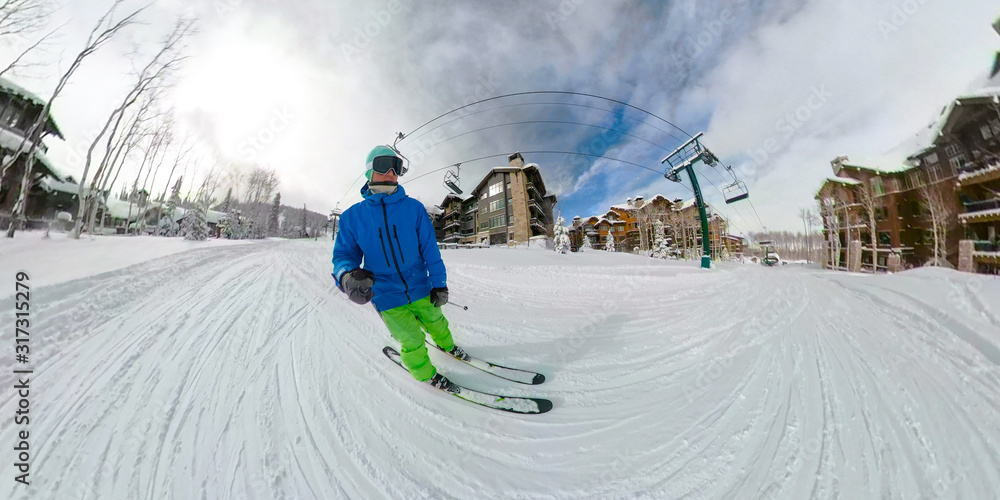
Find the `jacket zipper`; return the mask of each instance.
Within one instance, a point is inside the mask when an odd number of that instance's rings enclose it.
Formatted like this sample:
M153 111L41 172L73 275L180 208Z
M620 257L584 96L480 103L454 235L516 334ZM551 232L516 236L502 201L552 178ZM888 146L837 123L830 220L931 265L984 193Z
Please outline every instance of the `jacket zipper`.
M396 254L395 250L392 246L390 241L389 248L393 258L393 262L396 266L397 272L404 286L404 292L407 298L408 303L413 304L408 292L408 286L402 273L396 258ZM384 200L382 200L382 206L386 232L388 237L389 227L386 206Z
M403 264L405 264L405 257L403 254L398 236L397 230L396 229L396 225L393 225L393 233L395 237L397 245L399 249L401 259Z
M388 254L386 253L384 241L382 233L381 228L379 228L379 234L380 242L386 262L387 266L391 266L390 265L388 257ZM391 241L390 243L390 248L391 246Z

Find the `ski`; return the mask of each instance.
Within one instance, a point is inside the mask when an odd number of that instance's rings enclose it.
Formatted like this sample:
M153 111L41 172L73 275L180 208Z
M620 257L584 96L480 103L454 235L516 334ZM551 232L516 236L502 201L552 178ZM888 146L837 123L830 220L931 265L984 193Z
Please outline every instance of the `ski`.
M534 372L502 366L471 356L466 353L465 357L451 356L471 366L496 376L511 381L531 385L537 385L543 383L545 379L544 375ZM427 340L427 344L446 354L451 355L432 342Z
M539 414L547 412L552 409L552 402L546 399L518 397L506 397L473 390L451 382L453 386L441 390L469 402L486 407L509 412L523 414ZM399 352L392 347L386 346L382 351L389 359L405 370L407 369L402 363Z

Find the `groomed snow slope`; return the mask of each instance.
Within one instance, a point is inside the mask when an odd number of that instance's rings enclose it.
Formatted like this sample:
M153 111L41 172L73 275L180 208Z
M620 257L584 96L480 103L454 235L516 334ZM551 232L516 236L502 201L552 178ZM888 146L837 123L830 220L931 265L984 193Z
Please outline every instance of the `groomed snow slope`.
M329 275L331 241L295 241L196 249L90 277L32 290L32 486L26 489L11 480L12 466L0 487L0 498L210 498L747 498L998 498L1000 477L1000 280L942 270L920 270L892 276L848 275L811 270L726 264L705 272L693 262L669 262L602 252L575 254L498 249L444 251L452 299L470 309L446 308L457 341L475 356L546 373L547 383L533 388L503 381L431 352L436 363L449 377L476 389L552 398L556 407L546 415L518 416L483 409L418 384L379 353L391 340L371 306L357 306L336 290ZM0 356L1 442L9 455L14 439L11 358ZM12 302L0 303L1 318L13 318Z

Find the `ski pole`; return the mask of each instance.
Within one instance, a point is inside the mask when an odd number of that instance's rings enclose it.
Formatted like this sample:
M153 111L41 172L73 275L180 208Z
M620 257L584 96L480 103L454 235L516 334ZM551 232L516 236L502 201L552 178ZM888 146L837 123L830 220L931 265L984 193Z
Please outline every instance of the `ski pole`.
M464 310L468 310L468 307L466 306L462 306L449 301L447 304L462 308Z

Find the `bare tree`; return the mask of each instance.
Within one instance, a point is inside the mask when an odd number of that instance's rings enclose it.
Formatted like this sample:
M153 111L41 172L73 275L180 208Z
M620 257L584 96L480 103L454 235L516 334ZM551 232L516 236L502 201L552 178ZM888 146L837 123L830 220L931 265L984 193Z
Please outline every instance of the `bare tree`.
M13 37L23 37L27 34L41 29L46 25L53 10L53 5L45 0L0 0L0 39L7 39Z
M123 98L119 106L110 113L103 127L88 149L81 178L78 199L81 200L75 225L70 237L78 239L83 223L83 215L89 207L82 201L87 199L89 203L95 203L92 199L84 197L85 183L93 158L94 150L105 135L107 136L104 154L100 162L90 191L91 195L95 194L93 188L97 180L108 166L112 149L112 144L129 108L135 104L148 92L156 93L170 72L177 67L184 58L179 53L182 47L182 43L194 30L192 20L179 19L173 29L157 51L137 74L135 82Z
M948 203L942 191L942 182L934 184L926 184L918 189L925 209L924 217L931 224L933 241L933 259L929 264L933 266L939 266L942 260L946 260L948 254L946 246L948 233L954 225L956 207Z
M94 234L95 216L101 205L106 204L108 194L116 182L123 166L134 150L150 135L147 123L158 117L153 107L157 99L157 93L153 92L145 98L142 105L131 120L129 127L122 133L113 133L108 139L116 138L112 147L110 139L104 153L106 159L102 160L89 189L89 219L87 225L87 230L90 234ZM104 217L101 221L101 230L103 230ZM114 178L110 177L114 171Z
M84 60L112 40L116 34L126 27L134 23L137 17L146 7L140 8L118 21L114 21L115 12L122 0L116 0L106 13L100 18L88 37L84 47L77 55L69 67L59 80L50 98L46 103L19 147L16 151L24 150L25 143L29 144L25 165L25 169L18 197L12 212L10 225L6 233L10 239L14 236L18 220L23 220L25 216L27 195L32 183L32 174L36 151L40 145L42 136L46 126L53 101L57 98ZM16 154L9 160L10 164L17 160ZM3 170L8 169L9 165L4 165Z
M878 269L878 229L877 227L878 215L882 207L882 203L880 198L882 194L877 191L875 181L879 177L873 177L864 181L856 187L855 192L858 196L857 200L860 206L861 211L861 215L866 221L869 233L872 255L872 272L876 273Z

